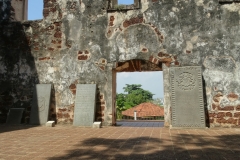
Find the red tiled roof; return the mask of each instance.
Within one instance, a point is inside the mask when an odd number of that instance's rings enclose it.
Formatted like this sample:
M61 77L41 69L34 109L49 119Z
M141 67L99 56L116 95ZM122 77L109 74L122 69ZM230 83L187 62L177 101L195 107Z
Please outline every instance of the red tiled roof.
M145 102L147 103L143 103L136 106L127 110L122 112L122 115L125 116L129 116L134 117L134 111L137 111L137 117L145 117L152 116L150 117L155 116L164 116L164 109L156 105L149 102Z

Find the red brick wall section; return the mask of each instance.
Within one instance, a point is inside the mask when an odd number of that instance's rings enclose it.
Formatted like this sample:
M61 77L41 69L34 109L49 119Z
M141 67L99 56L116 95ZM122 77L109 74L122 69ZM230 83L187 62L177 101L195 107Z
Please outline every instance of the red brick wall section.
M210 125L219 126L233 127L237 127L240 126L240 104L238 105L221 106L220 104L222 99L225 97L231 102L235 101L238 99L238 95L234 93L229 93L229 94L225 96L220 92L219 92L213 97L213 101L211 110L209 114Z
M89 60L90 58L90 52L87 50L83 50L85 51L78 51L78 60L81 61Z
M74 96L75 94L76 96L76 84L71 84L69 87L69 88Z
M57 117L57 123L61 123L66 124L68 123L71 124L73 123L74 113L73 115L74 111L74 104L71 105L67 106L66 106L62 108L58 108L57 115L56 113Z
M104 120L104 111L106 107L106 102L104 96L104 94L100 93L98 93L97 96L96 112L95 119L96 121L100 121L103 122Z
M63 34L61 30L62 24L60 21L62 17L62 13L61 9L57 9L59 8L59 4L55 1L57 0L44 0L44 5L43 14L44 18L46 18L50 16L58 14L56 15L57 19L52 23L48 25L45 29L46 34L52 36L51 39L51 43L46 49L50 52L58 51L58 50L62 48L62 36ZM69 46L70 45L66 46L69 47Z
M159 52L157 57L151 56L149 57L149 61L157 65L160 63L164 63L167 67L171 67L170 66L172 62L175 66L179 66L180 64L178 61L176 56L172 56L171 54L163 53L164 52Z

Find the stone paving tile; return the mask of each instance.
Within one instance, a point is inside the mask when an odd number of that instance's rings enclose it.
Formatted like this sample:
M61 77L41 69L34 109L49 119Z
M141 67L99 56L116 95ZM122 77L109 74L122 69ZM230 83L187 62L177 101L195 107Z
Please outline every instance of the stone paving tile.
M27 159L40 160L44 159L47 160L71 159L92 160L113 160L118 159L129 160L133 159L142 160L181 159L207 159L211 160L213 159L236 160L240 159L240 129L230 128L196 129L175 129L171 130L167 128L154 127L155 122L150 125L145 123L139 127L133 126L135 127L106 127L99 129L85 128L69 126L64 126L58 125L52 128L37 126L12 126L0 125L0 160L16 159L21 160L29 160Z

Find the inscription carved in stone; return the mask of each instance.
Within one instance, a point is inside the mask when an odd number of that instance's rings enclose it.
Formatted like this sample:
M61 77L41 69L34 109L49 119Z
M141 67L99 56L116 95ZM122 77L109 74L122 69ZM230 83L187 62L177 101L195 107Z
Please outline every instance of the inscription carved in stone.
M40 112L44 110L45 109L46 101L44 97L43 96L39 96L38 99L38 104L39 102L38 109L39 113Z
M178 127L183 128L181 127L190 128L203 128L206 126L205 123L205 113L203 103L203 97L201 67L196 66L192 66L190 67L174 67L170 68L171 93L171 97L172 117L172 127Z
M178 87L185 91L186 89L186 91L191 90L195 87L196 83L195 85L196 81L193 74L186 72L183 73L181 73L177 79Z
M50 100L51 92L51 84L37 84L35 87L33 97L33 105L31 109L30 122L32 124L39 124L43 125L44 124L48 121L49 111Z
M77 87L76 98L75 102L74 115L74 120L73 125L76 126L87 126L92 127L95 118L95 114L96 96L96 84L78 84Z

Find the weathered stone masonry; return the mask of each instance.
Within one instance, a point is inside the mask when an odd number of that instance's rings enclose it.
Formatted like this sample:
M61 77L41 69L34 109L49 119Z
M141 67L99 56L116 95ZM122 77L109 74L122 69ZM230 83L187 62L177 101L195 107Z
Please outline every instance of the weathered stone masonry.
M53 83L51 102L51 112L50 119L57 120L58 123L72 123L76 90L76 84L96 83L98 87L96 120L102 120L104 125L112 125L113 107L112 89L113 70L118 66L118 62L125 62L131 60L140 60L149 61L163 69L164 76L165 112L165 126L171 125L171 100L169 78L169 67L180 66L188 66L201 65L203 72L205 105L207 120L211 126L240 126L240 79L240 55L240 29L239 24L240 4L231 0L226 1L222 0L141 0L138 8L126 7L122 10L109 8L109 0L44 0L43 20L25 21L20 22L11 20L10 3L5 0L0 0L0 31L0 97L1 122L5 122L7 109L14 107L22 107L26 108L24 119L27 123L31 107L33 86L38 83Z

